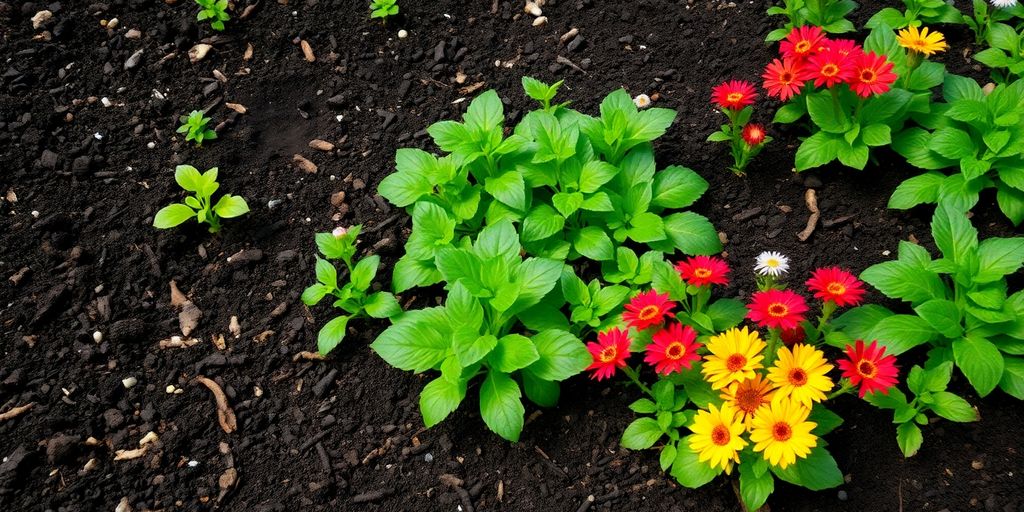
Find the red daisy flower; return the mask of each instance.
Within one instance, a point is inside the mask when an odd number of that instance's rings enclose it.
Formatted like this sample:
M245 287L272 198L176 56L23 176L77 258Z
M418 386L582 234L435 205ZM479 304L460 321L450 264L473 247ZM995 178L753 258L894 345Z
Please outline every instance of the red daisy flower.
M764 141L766 135L764 127L762 125L755 123L749 123L742 129L742 137L749 147L754 147L760 144Z
M739 80L731 80L714 87L712 91L711 101L723 109L730 109L737 110L753 103L757 96L754 86L747 81Z
M826 301L833 301L837 305L842 307L850 305L855 306L861 302L865 292L862 282L850 273L837 267L828 267L815 270L806 285L816 298Z
M629 349L631 342L625 331L615 327L603 333L599 333L597 342L588 342L587 347L593 358L593 363L585 369L593 372L591 378L599 381L613 376L618 369L626 366L626 361L630 355Z
M777 97L785 102L799 93L804 84L804 80L800 78L802 67L801 62L795 59L787 57L782 60L776 59L765 68L765 72L761 75L764 79L764 87L768 92L769 96Z
M801 296L790 290L783 290L771 289L771 290L755 292L752 297L752 302L746 306L749 310L746 318L756 323L761 327L778 328L784 330L796 328L805 318L803 314L809 310L805 301Z
M656 372L663 375L667 375L674 372L680 372L683 368L690 369L694 361L700 360L700 356L695 352L701 345L695 341L697 334L693 328L677 323L673 323L653 335L651 344L646 347L645 362L653 366Z
M718 257L700 256L690 257L685 261L677 263L675 267L684 281L693 286L700 287L712 284L725 285L729 282L727 276L730 270L725 261Z
M623 320L631 327L641 330L663 322L665 316L670 314L676 304L668 299L668 294L658 295L654 290L638 294L628 303L624 307L626 311L622 314Z
M863 54L863 48L854 41L847 39L838 39L836 40L825 40L822 46L823 51L836 53L845 57L857 58Z
M818 51L822 44L826 41L823 31L819 27L813 26L803 26L799 27L794 27L784 40L780 44L780 51L783 57L798 59L804 59Z
M893 63L889 62L885 55L877 55L872 51L859 56L854 76L850 83L851 89L861 97L866 98L874 94L882 94L889 90L891 84L899 77L892 72Z
M897 383L898 368L895 364L896 358L892 355L885 355L886 346L879 346L875 340L866 348L862 340L856 340L856 346L847 345L845 349L848 359L840 359L837 364L842 371L842 377L849 378L851 383L859 386L859 395L862 399L867 393L877 391L887 394L889 388Z
M813 80L816 87L831 87L837 84L850 81L855 76L855 59L836 52L824 51L809 57L807 64L802 71L801 79L808 81Z
M791 347L798 343L803 343L806 338L806 332L802 326L795 327L797 328L781 330L780 334L780 338L787 347Z

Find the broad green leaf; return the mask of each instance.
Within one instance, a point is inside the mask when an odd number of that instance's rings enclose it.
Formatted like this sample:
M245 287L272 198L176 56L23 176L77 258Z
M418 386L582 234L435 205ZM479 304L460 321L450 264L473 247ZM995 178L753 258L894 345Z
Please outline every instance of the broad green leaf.
M813 434L822 437L842 425L843 419L835 413L826 408L823 404L818 403L813 406L807 420L818 424L812 431Z
M521 372L525 394L530 400L539 406L544 407L552 407L556 405L558 401L560 392L559 386L557 382L552 382L541 379L533 375L528 367Z
M932 394L932 402L929 406L933 412L942 417L951 421L958 422L967 422L978 421L980 417L977 411L964 399L952 393L944 391L940 391Z
M745 506L746 510L755 511L760 509L774 489L774 478L770 472L764 472L758 475L753 468L753 464L749 459L741 459L742 463L739 466L739 490L740 496Z
M401 148L396 151L396 172L390 174L381 181L378 187L378 193L398 207L405 207L411 205L421 198L430 194L433 190L433 186L427 176L428 169L437 164L437 158L424 151L414 148Z
M598 160L593 160L584 164L580 172L579 185L580 191L584 193L591 193L596 192L605 184L615 177L619 172L618 167L606 162Z
M175 180L182 189L192 192L199 192L203 190L205 182L202 176L195 167L188 165L180 165L175 168Z
M517 259L521 249L515 229L511 222L506 220L488 225L481 230L473 244L474 249L481 258L486 259L501 257Z
M876 288L888 297L899 299L914 303L918 303L934 299L941 299L946 297L946 287L939 275L921 266L912 265L902 261L889 261L873 265L864 270L861 274L861 279Z
M654 419L647 417L642 417L635 420L627 426L623 433L620 445L626 448L636 450L641 450L649 448L663 436L664 432Z
M742 322L748 311L744 303L736 299L728 298L724 298L711 303L708 307L706 313L711 320L715 331L722 332L738 325Z
M561 381L580 373L591 363L591 357L585 345L574 335L568 332L559 330L546 330L533 335L532 340L539 357L529 368L530 373L540 379L548 381Z
M652 242L666 239L665 230L661 217L651 212L646 212L635 216L630 221L630 227L627 232L630 239L641 243Z
M395 292L399 293L417 286L426 286L434 284L441 280L441 275L434 266L432 262L426 262L413 259L406 257L402 257L396 263L393 271L392 280L392 285Z
M677 209L688 207L701 197L708 188L709 183L691 169L677 166L670 166L655 174L653 186L652 206Z
M539 359L538 351L530 339L518 334L508 334L498 340L497 344L488 356L489 366L503 373L510 373L529 366Z
M228 194L224 194L212 209L220 218L235 218L249 212L249 208L245 200L241 197Z
M879 321L871 331L870 335L864 339L878 340L879 344L887 347L886 354L898 355L919 345L932 341L938 333L924 320L914 315L892 315Z
M480 389L480 407L481 417L489 428L503 438L513 442L518 441L524 424L525 409L521 401L521 392L518 385L506 374L491 370L483 382Z
M1006 275L1012 274L1018 271L1024 263L1024 237L1016 237L1014 238L990 238L981 242L978 249L979 259L979 270L973 280L977 283L983 283L995 281Z
M333 290L333 288L319 283L315 283L304 290L301 296L301 299L304 304L312 306L318 303L325 296Z
M343 339L346 333L347 323L350 317L341 315L327 322L321 329L318 334L318 350L321 355L326 355L332 351Z
M599 261L614 259L614 247L610 238L604 229L594 226L588 226L579 230L575 230L570 233L570 238L573 244L573 248L582 255L592 260Z
M359 261L352 270L350 278L353 287L359 290L367 290L375 277L379 266L380 258L378 255L371 255Z
M801 171L820 166L830 162L838 158L839 146L841 141L841 137L824 131L819 131L806 139L801 143L796 153L795 166L798 171Z
M488 334L479 334L478 329L472 329L461 325L454 330L452 341L452 347L459 362L462 367L466 367L475 364L491 353L498 344L498 340L494 335Z
M488 90L481 94L471 102L464 117L467 127L474 131L481 132L488 132L500 126L504 122L503 106L501 100L495 90Z
M522 240L526 242L540 240L544 239L562 231L566 219L548 204L539 204L530 211L523 223L522 232Z
M391 366L408 371L421 372L435 367L447 357L451 341L451 326L443 308L436 307L406 312L386 330L371 344L371 348Z
M1006 357L1004 372L999 384L1000 388L1008 394L1020 400L1024 400L1024 359L1017 357Z
M159 210L154 218L153 226L159 229L167 229L179 225L188 220L196 217L196 211L186 205L178 203L174 203Z
M903 181L894 191L888 203L888 208L899 209L908 209L923 203L937 203L939 189L945 176L935 172L929 172Z
M675 248L688 255L710 255L720 253L722 248L717 232L708 219L698 214L691 212L682 212L669 215L663 219L664 229Z
M698 455L690 446L690 435L680 440L677 444L677 454L676 459L672 466L671 475L683 486L694 489L701 487L715 478L722 470L718 468L713 468L708 464L699 460Z
M402 309L397 300L391 293L381 291L369 295L364 303L366 313L375 318L389 318L401 313Z
M882 306L870 304L851 309L835 318L833 325L855 339L870 339L870 335L875 326L883 319L893 315L892 311Z
M1004 370L1004 362L1003 357L998 348L987 339L969 335L953 342L952 348L956 364L981 397L988 395L999 383L1002 378Z
M944 336L948 338L955 338L963 335L963 328L959 309L954 302L944 299L933 299L914 307L914 311L925 321L932 327Z
M492 176L485 179L484 187L487 192L496 199L508 206L518 210L526 210L526 186L522 174L515 170L511 170L497 176Z
M798 459L796 463L790 465L785 469L771 467L772 472L782 480L797 485L813 490L822 490L838 486L844 483L843 475L831 454L820 444L813 448L808 456L803 459Z
M315 274L318 282L328 286L332 289L337 288L337 271L333 264L326 260L318 257L316 257L315 270Z
M968 254L978 247L977 231L963 213L941 203L936 209L931 225L932 232L936 245L945 257L958 264L965 262Z
M897 443L906 458L914 456L919 450L923 442L923 436L919 427L912 422L898 424L897 431Z
M584 201L584 197L582 193L578 192L567 193L565 192L561 192L552 196L552 203L558 212L564 217L568 217L577 211L582 205Z
M439 377L428 383L421 392L419 401L421 413L426 427L430 428L444 420L448 415L456 409L465 397L466 389L466 381L455 382Z

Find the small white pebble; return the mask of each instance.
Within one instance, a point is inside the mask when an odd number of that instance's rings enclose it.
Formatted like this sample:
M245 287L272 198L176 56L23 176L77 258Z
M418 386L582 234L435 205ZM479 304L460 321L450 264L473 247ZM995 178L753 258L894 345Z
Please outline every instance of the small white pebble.
M305 217L305 222L308 223L310 223L311 222L311 218L307 217L306 219Z
M433 461L434 456L429 452L425 454L424 459L425 461L429 463Z
M401 39L408 37L408 32L404 29L398 31L398 37Z
M122 380L122 382L123 386L127 389L129 389L137 385L138 381L135 377L129 377Z
M176 390L176 387L173 385L169 385L165 388L165 392L169 394L173 394Z
M187 465L191 468L195 468L196 467L200 464L198 461L194 460L190 460Z
M258 386L254 386L254 395L257 397L262 397L263 393L263 390Z
M103 140L104 136L101 133L97 132L93 135L96 140Z
M32 217L37 218L39 218L40 214L40 212L36 210L33 210L31 213Z
M442 15L447 19L452 19L452 16L449 14L446 13Z
M150 149L155 149L156 146L155 142L151 141L147 143L147 148Z
M103 333L99 331L95 331L92 335L93 338L96 343L101 343L103 340Z
M337 122L341 122L343 119L344 118L343 115L340 114L336 116L336 120Z
M547 23L548 19L546 16L538 16L540 17L535 18L532 24L534 26L539 26L543 25Z
M101 97L101 103L102 103L104 107L108 107L112 106L112 102L107 97L103 97L102 99Z
M884 256L889 256L891 253L892 252L888 250L884 250L881 254Z
M640 94L633 98L633 101L637 108L641 109L645 108L651 104L651 100L649 96L645 94Z
M273 199L268 201L267 205L268 209L272 209L282 203L283 201L279 199Z
M292 16L297 16L298 14L298 12L296 11L292 11Z

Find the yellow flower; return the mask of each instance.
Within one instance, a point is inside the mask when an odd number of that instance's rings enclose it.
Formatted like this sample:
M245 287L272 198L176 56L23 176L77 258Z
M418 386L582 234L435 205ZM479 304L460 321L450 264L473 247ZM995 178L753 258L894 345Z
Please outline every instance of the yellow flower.
M708 404L709 411L702 410L698 411L690 428L693 433L689 441L690 448L696 452L700 461L709 463L712 468L720 467L729 475L734 463L739 463L739 452L749 443L740 436L746 429L737 416L736 411L732 406L726 403L719 409L712 404Z
M764 367L761 363L764 357L760 353L766 345L761 339L757 331L750 331L745 327L741 329L733 328L721 334L711 337L706 346L711 353L705 357L705 362L702 368L706 381L710 383L713 390L719 390L734 382L738 382L755 377L755 371Z
M761 406L752 422L750 438L753 443L755 451L762 452L768 462L783 469L796 462L796 458L805 458L817 444L817 437L810 432L818 424L806 421L810 410L794 401L777 396L770 404Z
M725 389L720 397L728 404L735 408L744 424L749 429L754 415L760 406L769 404L775 392L775 386L769 381L763 378L760 374L756 374L753 378L734 383Z
M924 55L929 56L937 52L946 50L948 46L945 41L943 34L937 31L929 32L928 27L922 27L919 32L917 27L910 26L898 32L897 41L901 46L907 49Z
M778 358L774 365L769 371L768 378L779 387L776 394L790 398L794 401L806 407L810 407L815 402L820 402L826 398L825 392L830 391L834 385L831 379L825 375L834 367L825 360L823 352L811 346L803 344L795 344L791 352L789 348L783 347L778 351Z

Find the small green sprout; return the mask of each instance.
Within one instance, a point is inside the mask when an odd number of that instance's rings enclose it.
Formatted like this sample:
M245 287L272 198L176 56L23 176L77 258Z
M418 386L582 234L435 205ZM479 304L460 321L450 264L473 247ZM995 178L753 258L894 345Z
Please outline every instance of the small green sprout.
M231 19L226 11L228 6L228 0L194 0L202 8L197 17L197 21L211 20L210 25L213 30L222 31L225 29L224 21Z
M221 228L220 219L238 217L250 211L246 201L241 197L225 193L216 204L212 204L212 195L220 187L217 182L218 168L214 167L201 174L195 167L188 165L178 165L175 170L175 180L181 188L195 194L186 197L184 203L175 203L162 208L155 216L153 226L159 229L168 229L179 225L192 218L196 218L198 222L209 224L209 231L216 234Z
M371 12L371 19L380 18L385 21L389 17L398 14L399 10L399 6L397 4L397 0L371 0L370 6Z
M180 116L179 121L183 124L178 128L177 133L186 133L185 141L195 140L197 147L201 147L204 140L212 140L217 138L217 134L214 130L206 128L211 118L205 117L203 111L196 110L191 112L188 116Z

